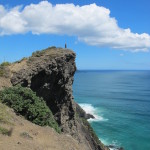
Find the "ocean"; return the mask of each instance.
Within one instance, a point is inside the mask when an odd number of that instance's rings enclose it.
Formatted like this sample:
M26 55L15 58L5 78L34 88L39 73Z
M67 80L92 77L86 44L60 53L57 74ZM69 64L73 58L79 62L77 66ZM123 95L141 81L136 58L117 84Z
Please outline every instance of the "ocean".
M126 150L150 150L150 71L76 71L73 87L73 94L76 102L80 104L80 105L86 112L94 115L96 119L89 119L89 121L99 138L105 145L113 145L117 147L122 147Z

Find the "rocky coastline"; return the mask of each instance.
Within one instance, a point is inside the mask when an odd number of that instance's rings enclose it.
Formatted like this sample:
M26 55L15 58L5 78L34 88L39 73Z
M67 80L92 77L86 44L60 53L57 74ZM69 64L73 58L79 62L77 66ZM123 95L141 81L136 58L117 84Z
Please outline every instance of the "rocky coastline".
M20 61L13 63L8 67L9 71L9 77L7 77L8 82L10 86L20 85L24 87L28 87L35 92L36 92L37 96L41 97L45 100L47 105L51 110L53 114L55 119L60 127L63 134L69 135L73 137L78 143L83 145L83 150L109 150L109 148L102 143L99 139L90 125L86 119L93 118L95 117L90 114L86 114L84 110L75 102L72 93L72 86L74 79L74 74L76 70L76 66L75 62L76 54L72 50L52 47L39 51L35 51L30 58L24 58Z

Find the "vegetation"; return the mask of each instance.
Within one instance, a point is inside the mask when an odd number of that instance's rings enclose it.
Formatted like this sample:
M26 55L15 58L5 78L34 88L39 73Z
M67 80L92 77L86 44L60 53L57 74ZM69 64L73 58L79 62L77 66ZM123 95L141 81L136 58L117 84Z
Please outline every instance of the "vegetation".
M4 62L0 64L0 77L4 77L2 76L7 77L7 72L8 74L6 67L10 65L10 63L8 62Z
M19 135L24 138L33 139L33 137L31 137L27 132L23 132Z
M59 128L57 123L55 120L51 111L43 99L36 96L36 95L31 89L22 87L20 86L17 86L13 87L7 88L0 92L0 97L1 101L10 107L14 109L15 112L22 115L28 120L32 122L41 126L49 126L53 128L59 133L60 133L60 128Z
M10 122L11 117L9 113L8 114L7 106L4 105L0 103L0 134L2 134L6 135L11 136L12 130L13 129L9 130L7 129L1 126L1 125L5 124L10 125L8 124L12 125L11 120Z
M7 135L9 135L9 130L0 126L0 134Z
M4 62L0 64L0 67L5 67L10 65L10 63L8 62Z
M0 134L7 135L7 136L11 136L13 131L13 128L9 129L9 130L5 128L0 126Z
M23 61L29 59L25 57L24 56L21 60L13 62L16 63L21 63Z
M64 52L63 48L57 47L57 48L54 46L50 47L49 47L45 49L39 51L39 50L36 51L32 53L32 56L28 58L27 64L28 63L29 64L37 60L39 61L39 59L37 59L38 57L47 56L44 58L49 58L49 59L57 57L62 55L65 54L65 50Z
M11 118L11 117L8 112L7 109L8 108L4 105L0 103L0 123L11 124L10 120Z
M44 53L44 51L36 51L32 53L32 57L39 57L43 55Z
M32 57L38 57L42 56L45 52L53 49L57 49L55 48L57 47L54 46L50 47L46 49L40 51L38 50L32 53Z

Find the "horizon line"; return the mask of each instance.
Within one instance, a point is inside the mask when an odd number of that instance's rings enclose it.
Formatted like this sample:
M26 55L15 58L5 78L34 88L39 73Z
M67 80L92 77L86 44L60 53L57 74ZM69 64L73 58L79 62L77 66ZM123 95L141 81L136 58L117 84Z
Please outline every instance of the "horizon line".
M150 69L78 69L75 71L150 71Z

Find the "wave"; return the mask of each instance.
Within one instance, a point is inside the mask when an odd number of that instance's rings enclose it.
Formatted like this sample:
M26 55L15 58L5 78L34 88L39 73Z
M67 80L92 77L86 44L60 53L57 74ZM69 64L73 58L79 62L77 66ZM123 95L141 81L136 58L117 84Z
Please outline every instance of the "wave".
M89 123L90 122L96 121L94 122L99 121L105 121L109 119L104 119L103 117L99 115L98 110L99 109L95 107L90 104L85 103L81 103L79 104L84 111L88 114L90 114L94 116L95 118L94 119L92 118L88 119Z
M119 142L116 140L111 142L113 143L109 145L109 149L112 150L120 150L121 149L120 145L121 147L121 143L117 143Z
M121 143L117 143L119 142L116 140L111 141L113 142L108 142L108 138L107 140L101 139L99 139L103 144L109 147L109 150L120 150L121 146Z

